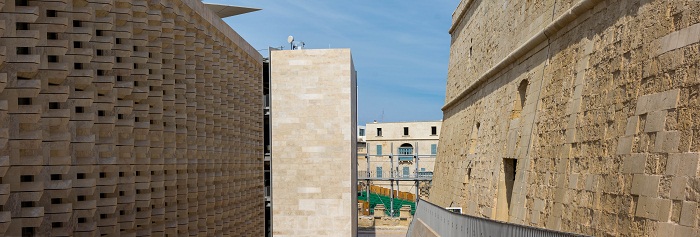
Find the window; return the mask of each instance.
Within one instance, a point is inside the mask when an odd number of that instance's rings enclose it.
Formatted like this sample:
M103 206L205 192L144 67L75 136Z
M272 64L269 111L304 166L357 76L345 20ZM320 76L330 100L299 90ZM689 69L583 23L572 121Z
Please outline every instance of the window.
M436 155L437 153L437 144L431 144L431 155Z
M84 107L80 106L76 106L78 107L75 107L75 113L84 113Z
M15 0L15 6L28 6L28 0Z
M124 177L125 176L125 172L120 172L118 173L119 177Z
M365 129L361 128L359 131L359 136L365 136Z
M403 177L409 177L410 171L409 172L409 168L408 166L404 166L403 169Z
M118 114L117 118L118 116L118 119L124 119L124 114Z
M107 176L106 172L100 172L99 175L100 178L106 178Z
M49 17L57 17L57 11L55 10L47 10L46 12L46 16Z
M512 194L514 186L514 182L516 178L517 174L517 159L512 159L504 158L502 163L501 170L500 182L499 186L504 188L499 188L498 191L497 208L496 219L506 221L509 219L509 213L511 202Z
M437 128L436 126L432 126L431 129L431 135L437 135Z
M102 117L105 116L106 116L106 111L104 110L98 110L98 116Z
M52 228L61 228L62 226L62 222L52 222Z
M83 64L81 63L74 63L74 69L78 70L82 70L83 68Z
M16 30L28 30L30 29L29 24L30 23L22 22L17 22L16 25Z
M376 148L377 156L381 156L382 154L382 145L376 145Z
M116 57L116 62L118 63L122 63L122 57Z
M54 32L47 32L47 39L50 40L57 40L58 38L58 33Z
M32 201L22 201L21 203L21 207L23 208L34 207L35 205L36 204Z
M104 50L98 49L96 51L96 55L99 56L104 56Z
M78 20L74 20L73 23L73 27L82 27L82 22Z
M34 227L22 227L22 237L34 237L36 233L36 228Z
M375 136L382 136L382 128L377 128L377 135Z
M60 174L51 174L51 180L60 180L62 179L62 175Z
M29 47L17 47L16 49L17 55L27 55L31 54L31 51Z
M107 194L105 193L100 193L99 197L102 198L107 198Z
M86 218L82 217L80 218L78 218L78 223L86 223L87 219L86 221Z
M31 105L32 103L32 98L22 97L23 98L18 98L18 105Z
M411 144L405 143L398 148L398 159L400 162L403 161L413 161L413 148Z
M84 179L86 178L86 174L84 173L77 173L77 179Z
M105 71L103 70L98 70L96 72L98 77L99 76L104 76L105 75Z
M115 43L117 44L121 44L122 43L122 39L120 38L115 38Z
M77 48L82 48L83 45L82 42L78 41L75 41L73 42L74 46L72 47Z
M60 103L58 102L49 102L49 109L60 109Z
M62 199L60 198L52 198L51 200L51 204L60 204L62 203Z
M86 200L86 196L84 195L80 195L78 196L77 197L77 201L85 201Z
M407 127L403 127L403 134L404 136L408 136L409 134L409 128Z
M123 81L123 76L117 76L116 79L116 81Z
M133 46L133 51L138 51L138 46L133 45L135 46Z
M96 30L95 32L96 36L103 36L104 35L104 31L102 30Z
M33 182L34 180L34 176L32 175L21 175L20 178L20 182Z
M376 177L378 178L382 178L383 176L383 174L382 167L378 166L377 168L376 166Z
M58 56L56 55L48 55L47 57L47 61L50 63L55 63L59 62Z

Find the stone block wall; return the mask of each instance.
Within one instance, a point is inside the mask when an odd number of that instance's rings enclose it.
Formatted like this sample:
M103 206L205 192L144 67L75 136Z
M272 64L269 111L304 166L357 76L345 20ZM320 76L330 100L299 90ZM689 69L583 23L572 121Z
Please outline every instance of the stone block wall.
M86 1L0 0L0 235L11 236L262 236L264 229L262 144L261 55L198 0L110 0Z
M465 213L521 224L592 235L641 236L696 236L700 230L698 209L700 177L698 171L700 122L694 118L700 115L697 95L700 91L700 17L700 1L514 1L502 2L465 0L461 2L453 20L451 53L444 118L430 201L443 206L462 206Z
M357 175L356 146L357 142L356 115L356 75L350 49L303 49L271 51L271 119L272 147L271 151L272 199L272 231L274 236L357 236Z

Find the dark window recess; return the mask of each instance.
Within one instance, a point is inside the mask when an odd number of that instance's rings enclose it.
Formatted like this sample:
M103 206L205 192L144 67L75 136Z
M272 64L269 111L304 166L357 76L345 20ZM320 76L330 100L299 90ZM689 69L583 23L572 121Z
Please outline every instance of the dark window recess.
M60 103L58 102L49 102L49 109L60 109Z
M119 114L117 115L118 119L124 119L124 115L123 114Z
M82 21L78 20L74 20L73 23L73 27L82 27Z
M96 30L95 32L96 36L103 36L104 35L104 31L102 30Z
M75 112L78 113L84 113L84 107L80 106L76 106L78 107L75 107Z
M78 218L78 223L86 223L87 219L86 221L86 218Z
M116 76L116 81L123 81L123 76Z
M20 181L23 182L33 182L34 180L34 176L32 175L21 175L20 177Z
M404 136L408 136L409 134L409 128L407 127L403 127L403 134Z
M96 51L96 55L99 56L104 56L104 50L98 49Z
M51 204L60 204L62 203L62 199L60 198L52 198L51 200Z
M119 172L119 177L124 177L125 176L125 172Z
M432 126L431 129L431 135L437 135L437 128L436 126Z
M17 79L18 80L31 80L31 78L23 77L18 76Z
M58 38L58 33L54 32L47 32L47 39L50 40L57 40Z
M78 88L74 88L75 91L85 91L82 89Z
M103 70L98 70L96 72L98 77L99 76L104 76L105 75L105 71Z
M122 57L116 57L116 61L117 63L121 63L122 61Z
M74 69L78 70L82 70L83 68L83 64L81 63L74 63Z
M105 116L106 116L106 111L104 110L98 110L98 116L102 117Z
M86 174L84 173L78 173L77 175L77 179L84 179L86 178Z
M138 69L139 67L140 66L136 63L134 63L133 66L134 69Z
M152 56L152 53L149 52L148 54L149 56L147 57L152 58L153 54Z
M51 180L60 180L62 179L62 175L60 174L51 174Z
M140 122L140 118L139 117L135 117L135 122Z
M141 174L141 172L140 171L136 171L135 174L136 176L140 176Z
M16 49L17 55L27 55L31 54L31 51L29 47L17 47Z
M119 196L124 196L125 194L125 192L123 191L119 191Z
M52 222L52 228L61 228L62 226L62 222Z
M23 208L34 207L35 205L36 204L32 201L25 201L21 202L21 207Z
M78 197L77 195L77 200L80 201L85 201L86 200L86 196L84 195L79 195Z
M108 215L106 214L100 214L100 218L103 219L109 218L108 217Z
M49 17L57 17L58 15L57 16L57 11L55 10L47 10L46 12L46 16Z
M82 42L78 41L75 41L73 42L74 46L72 47L77 48L82 48L83 45Z
M377 135L375 136L382 136L382 128L377 128Z
M100 172L99 175L100 178L106 178L107 176L106 172Z
M36 234L36 228L34 227L22 227L22 237L34 237Z
M133 51L138 51L138 46L133 46Z
M18 98L18 105L31 105L32 103L32 98Z
M28 2L30 1L26 0L15 0L15 6L29 6Z
M115 38L115 43L117 44L121 44L122 43L122 39L120 38Z
M100 193L100 198L107 198L107 194L105 193Z
M30 23L22 22L17 22L16 25L16 30L28 30L30 29L29 24Z
M48 55L47 58L48 62L52 63L56 63L59 62L59 59L57 55Z
M139 86L139 82L138 81L134 81L134 86Z

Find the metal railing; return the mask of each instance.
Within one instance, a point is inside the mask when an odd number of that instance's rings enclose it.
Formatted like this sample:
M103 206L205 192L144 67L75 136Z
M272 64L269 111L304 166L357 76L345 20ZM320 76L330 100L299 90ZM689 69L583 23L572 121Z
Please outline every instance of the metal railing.
M577 236L583 236L578 234L562 232L534 227L521 225L493 220L479 217L470 216L452 212L434 204L418 198L416 205L416 211L413 219L409 226L407 237L437 236L448 237L477 236L501 236L524 237L537 237L541 236L552 237Z

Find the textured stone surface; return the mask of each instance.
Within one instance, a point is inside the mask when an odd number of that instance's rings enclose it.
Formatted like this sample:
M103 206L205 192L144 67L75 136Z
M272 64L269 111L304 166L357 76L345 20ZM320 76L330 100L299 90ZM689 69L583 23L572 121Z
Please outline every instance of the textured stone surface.
M37 235L78 236L262 236L264 228L262 145L261 56L249 44L199 1L187 0L26 1L28 6L22 6L22 1L0 1L0 187L0 236L20 236L33 232Z
M443 206L462 206L467 214L505 220L516 223L598 236L692 236L698 233L697 203L700 198L700 178L697 174L698 159L694 152L700 151L700 88L700 43L697 35L700 23L700 1L477 1L463 0L453 15L453 26L444 118L430 201ZM489 70L505 59L545 27L580 2L596 2L569 22L550 29L539 44L528 44L525 53L493 73ZM517 165L512 186L506 185L504 159L516 159ZM476 123L482 124L477 139L471 139L471 131ZM471 168L471 182L463 188L464 172ZM470 155L466 147L477 142L475 155ZM511 193L510 203L504 201L503 189ZM519 93L524 84L526 89L525 96Z
M357 140L356 119L356 75L350 49L329 49L271 51L271 88L272 102L271 106L272 156L272 230L274 236L357 236L357 189L356 180L357 164L355 158Z

